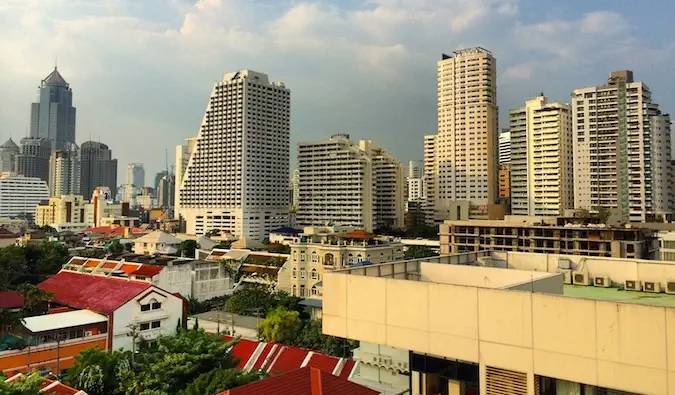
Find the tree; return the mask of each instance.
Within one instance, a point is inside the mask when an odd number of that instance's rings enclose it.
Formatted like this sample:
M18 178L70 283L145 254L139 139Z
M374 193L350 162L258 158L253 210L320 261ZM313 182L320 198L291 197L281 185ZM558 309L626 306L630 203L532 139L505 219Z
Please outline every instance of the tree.
M277 307L282 307L288 310L296 311L303 315L305 309L298 304L302 299L291 295L283 291L274 291L268 286L258 285L243 288L237 291L226 300L225 305L225 310L232 313L242 315L249 315L266 316L269 312Z
M416 259L437 256L440 255L428 247L424 246L419 246L414 245L414 246L409 246L404 255L405 259Z
M290 246L285 245L280 243L270 243L272 244L267 244L265 248L267 252L273 253L290 254Z
M53 297L53 293L41 289L38 286L26 283L19 286L19 291L24 298L24 305L22 311L23 317L35 315L44 314L47 310L49 300Z
M183 240L180 244L178 251L178 254L182 257L194 257L195 255L195 250L199 247L196 241L194 240Z
M16 380L11 383L5 383L5 378L0 373L0 394L7 395L34 395L40 393L41 386L44 380L37 372L33 372L33 373L26 375L20 379Z
M107 244L105 248L107 252L114 254L119 254L125 251L125 248L118 239L116 239Z
M56 243L44 242L40 244L30 244L26 246L20 246L12 245L0 249L0 290L14 290L22 283L38 284L59 271L65 263L69 260L70 256L66 247Z
M261 338L268 342L288 343L293 341L297 335L301 325L298 311L288 311L282 307L278 307L267 314L267 318L260 323L258 328Z
M121 382L124 378L124 372L130 370L131 366L131 353L127 351L117 351L108 352L97 347L85 350L75 357L75 362L73 367L69 369L64 382L73 387L83 391L91 395L107 395L124 394L119 389Z
M612 214L610 210L609 210L604 207L599 207L601 206L593 208L596 212L593 217L598 221L603 224L607 224L608 221Z
M216 395L226 390L244 385L261 379L268 376L264 371L256 371L248 372L241 370L225 369L223 370L213 370L200 376L186 387L179 395Z
M297 335L294 339L292 345L303 348L320 351L327 354L339 357L351 357L353 349L357 348L359 345L358 341L351 340L322 334L322 322L319 320L306 320Z

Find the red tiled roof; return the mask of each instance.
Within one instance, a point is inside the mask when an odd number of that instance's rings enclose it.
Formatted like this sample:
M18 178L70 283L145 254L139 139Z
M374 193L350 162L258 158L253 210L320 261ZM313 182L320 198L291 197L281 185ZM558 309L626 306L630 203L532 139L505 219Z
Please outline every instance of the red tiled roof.
M267 357L274 346L274 344L268 343L266 343L259 357L255 362L252 369L256 370L261 369L263 364L266 360Z
M305 367L282 375L271 377L222 392L220 395L264 395L273 394L296 395L377 395L379 392L322 371L316 368Z
M68 272L60 272L38 285L41 289L54 293L52 300L60 304L76 308L86 309L105 314L110 314L152 285L150 283L117 278L113 278Z
M236 367L239 368L243 368L251 357L258 346L258 342L248 340L244 339L240 339L238 343L233 347L232 352L232 356L239 360L239 361Z
M45 394L54 395L74 395L79 393L80 391L59 382L47 379L42 383L41 388Z
M143 264L136 270L131 273L135 276L153 277L161 272L164 268L163 266L159 266L153 265Z
M15 309L23 307L24 303L24 299L23 295L18 292L14 291L5 291L0 293L0 308L7 309Z
M372 233L367 232L363 230L353 230L355 231L348 232L341 235L341 237L345 238L356 239L372 239L376 236Z
M277 357L275 359L266 369L271 375L276 375L286 373L298 368L301 366L309 351L294 347L284 346Z
M333 357L326 355L318 353L313 353L308 362L306 366L311 367L317 368L324 372L332 373L339 362L339 360Z
M345 363L342 368L338 375L339 375L340 378L344 379L348 379L355 365L355 361L350 359L351 360L346 360Z

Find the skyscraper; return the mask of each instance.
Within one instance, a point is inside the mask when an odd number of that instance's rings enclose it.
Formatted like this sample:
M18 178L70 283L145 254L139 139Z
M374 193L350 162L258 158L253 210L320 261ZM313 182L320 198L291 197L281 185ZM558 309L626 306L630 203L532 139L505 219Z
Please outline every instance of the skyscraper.
M30 136L37 138L47 138L51 143L51 149L67 149L70 145L75 143L76 113L76 109L72 106L72 91L68 84L55 67L53 71L41 82L38 95L38 101L32 104L31 108L30 129Z
M510 163L511 159L511 133L509 129L504 129L499 135L499 164L506 164Z
M172 207L174 202L175 180L175 175L171 173L163 176L160 180L157 191L157 198L158 206L165 208Z
M180 197L180 190L190 158L196 147L197 137L186 138L186 143L176 147L175 183L174 202L174 218L179 219ZM160 180L156 178L157 186ZM164 175L168 174L168 171L164 171Z
M145 172L143 166L143 164L139 163L129 163L127 167L127 176L126 183L133 185L139 188L145 187Z
M89 198L97 187L106 187L111 191L117 191L117 159L112 159L112 153L108 146L99 142L87 141L81 145L80 151L81 155L81 193L85 198Z
M487 213L488 206L495 202L498 190L497 125L496 60L488 50L478 47L456 51L451 55L443 55L438 64L438 133L433 144L434 152L431 157L425 157L425 161L432 160L432 183L436 221L446 219L448 208L454 202L469 202L476 211Z
M573 155L571 109L568 104L548 103L546 97L540 96L526 102L524 107L510 110L510 135L512 151L510 161L510 183L511 213L515 215L538 216L564 216L564 210L573 208Z
M39 137L25 137L20 140L20 153L15 156L15 172L26 177L31 177L38 178L46 182L49 180L49 161L51 150L51 144L48 139Z
M660 112L657 104L653 103L649 87L641 81L634 81L632 70L611 72L606 85L576 89L573 94L574 182L575 194L575 208L594 210L598 207L619 210L625 220L644 222L649 216L672 212L672 188L658 188L655 184L657 179L672 172L672 166L655 155L661 151L670 149L662 142L664 134L670 135L669 119Z
M15 172L15 157L19 154L20 150L18 145L10 137L5 143L0 146L0 172Z
M79 149L76 144L71 144L70 149L56 150L51 152L49 167L50 171L49 180L50 197L59 197L63 195L79 195L81 191L80 186L81 169L80 162L80 154Z
M270 82L268 75L248 70L225 74L222 81L215 85L192 152L188 149L188 162L180 181L177 213L186 220L187 233L202 235L211 229L227 230L236 235L261 240L274 228L287 224L288 218L289 143L290 131L290 90L281 83Z

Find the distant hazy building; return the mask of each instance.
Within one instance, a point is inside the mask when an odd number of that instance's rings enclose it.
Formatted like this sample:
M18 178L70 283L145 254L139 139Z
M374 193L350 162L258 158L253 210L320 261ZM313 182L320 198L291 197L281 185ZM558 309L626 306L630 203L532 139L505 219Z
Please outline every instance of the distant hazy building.
M299 169L295 168L293 171L290 186L291 207L296 210L299 202Z
M20 153L15 156L15 172L26 177L35 177L47 182L49 178L49 161L51 150L51 144L49 140L45 138L29 137L21 138L20 145Z
M81 173L79 148L75 144L71 144L70 149L62 149L56 150L51 153L49 165L49 180L50 196L75 195L80 193L80 181Z
M510 163L511 159L511 134L509 129L503 129L499 136L499 164L506 164Z
M127 167L127 176L126 183L133 185L139 188L145 187L145 173L144 169L143 164L139 163L129 163Z
M658 105L652 102L651 90L644 82L634 81L632 70L611 72L606 85L576 89L573 93L574 175L575 207L593 210L597 207L619 210L625 218L633 222L644 222L648 216L672 212L672 198L667 196L672 189L656 187L656 179L672 172L672 168L659 153L661 160L657 159L657 152L663 152L668 149L663 141L663 134L669 134L669 119L658 110ZM654 132L662 134L660 138Z
M194 147L177 148L177 172L180 167L177 212L185 220L187 233L201 235L212 229L224 230L241 237L263 240L271 230L287 224L289 201L288 197L290 124L290 90L281 83L271 82L266 74L245 70L225 74L214 86Z
M117 191L117 159L112 159L112 153L108 146L99 142L87 141L81 145L80 149L81 155L81 194L86 198L90 197L98 186L106 187L111 191Z
M51 143L50 150L59 149L67 149L70 145L75 143L76 115L76 110L72 105L72 91L68 84L55 67L54 69L41 83L38 94L38 101L32 104L31 108L30 129L30 136L36 138L47 138Z
M13 173L2 173L0 176L0 218L5 219L25 219L32 223L35 215L35 209L40 203L40 202L49 198L49 190L45 181L35 177L27 177Z
M417 202L426 199L426 193L424 179L424 170L422 162L413 160L409 161L407 179L407 200Z
M557 216L564 215L564 210L573 208L574 197L573 192L573 154L571 110L570 105L557 103L548 103L544 96L540 96L526 102L524 107L510 111L510 137L512 150L510 164L511 214L516 215L539 216Z
M163 176L160 180L157 191L157 197L158 207L167 208L173 206L174 200L175 182L175 178L174 174L170 173Z
M11 172L15 171L15 157L19 154L20 150L19 146L10 137L5 143L0 146L0 173L5 172Z
M189 161L192 154L195 151L197 138L193 137L187 139L185 144L176 147L175 187L174 198L174 217L178 220L180 205L180 190ZM157 185L159 185L159 179L156 178ZM164 174L168 174L168 170Z
M327 140L312 142L302 142L298 144L299 186L299 201L296 220L297 224L305 226L319 226L331 223L342 225L359 227L369 231L379 226L403 227L404 221L405 203L403 169L400 163L383 149L375 146L371 141L351 142L349 135L337 134Z

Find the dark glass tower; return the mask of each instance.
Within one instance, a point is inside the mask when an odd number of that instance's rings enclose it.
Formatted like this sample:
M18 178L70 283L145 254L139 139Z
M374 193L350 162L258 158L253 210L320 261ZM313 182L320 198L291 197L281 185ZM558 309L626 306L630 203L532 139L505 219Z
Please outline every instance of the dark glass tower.
M108 187L114 194L117 190L117 159L113 159L111 150L104 144L97 142L87 141L81 145L80 149L81 159L81 174L80 187L81 193L86 199L90 199L94 190L99 186Z
M32 104L31 108L30 131L30 136L36 138L46 138L50 140L52 150L61 149L68 149L75 141L76 115L76 110L72 105L72 91L68 84L55 67L54 69L41 83L38 94L38 102Z

